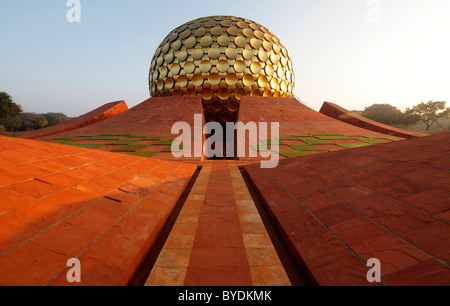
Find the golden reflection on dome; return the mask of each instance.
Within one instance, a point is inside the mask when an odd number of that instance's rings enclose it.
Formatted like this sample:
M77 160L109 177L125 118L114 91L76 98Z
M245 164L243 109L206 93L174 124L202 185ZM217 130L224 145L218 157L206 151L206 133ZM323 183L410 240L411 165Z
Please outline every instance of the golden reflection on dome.
M239 109L239 103L243 96L255 96L292 97L295 81L292 62L288 52L282 43L266 28L255 22L242 18L227 16L214 16L196 19L180 26L169 33L156 50L151 63L149 77L149 89L152 97L169 96L198 96L202 98L207 121L222 121L226 122L235 120Z

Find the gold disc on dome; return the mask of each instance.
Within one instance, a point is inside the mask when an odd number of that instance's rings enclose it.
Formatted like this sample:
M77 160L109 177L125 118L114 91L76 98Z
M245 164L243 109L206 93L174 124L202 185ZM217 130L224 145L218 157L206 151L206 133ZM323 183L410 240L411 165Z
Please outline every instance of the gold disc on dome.
M192 83L195 87L199 87L203 85L204 79L202 75L196 75L198 74L194 75L192 79Z
M196 68L196 67L195 63L194 63L190 61L184 64L184 69L186 73L190 74L194 72Z
M227 36L223 35L218 38L218 44L223 47L228 47L230 43L230 38Z
M187 51L183 50L184 51L178 51L176 54L176 58L181 62L186 60L188 56L188 55Z
M259 49L261 46L261 42L260 40L256 38L252 38L250 41L250 45L255 49Z
M227 48L225 52L225 56L226 55L228 59L235 59L238 55L238 50L235 48Z
M214 93L213 92L210 88L204 88L201 93L202 98L206 100L211 100L213 96Z
M259 77L258 82L259 87L264 88L268 85L268 79L266 77L262 75L262 76Z
M205 35L207 31L205 31L207 30L203 27L196 29L194 33L195 35L196 36L201 37Z
M219 72L227 72L229 68L229 64L228 61L224 60L220 60L217 64L217 68Z
M197 43L197 41L195 37L191 37L187 39L184 43L186 47L187 48L189 49L194 47Z
M224 29L222 27L218 26L215 27L211 29L211 33L215 36L217 36L221 35L224 31Z
M258 55L259 59L263 62L267 62L269 58L268 54L264 50L260 50L258 53Z
M242 61L240 60L236 60L234 64L234 68L237 73L242 73L244 72L246 68L246 64ZM156 77L155 78L156 80Z
M194 60L198 60L202 59L202 58L204 54L204 53L203 49L194 49L191 54Z
M211 105L213 111L218 112L222 110L223 109L223 105L221 101L217 100L216 100L212 102Z
M225 79L228 86L234 86L236 85L238 81L238 77L234 74L228 74Z
M252 29L246 28L247 29L243 29L242 31L245 36L249 38L255 37L254 36L254 31Z
M174 84L174 80L171 78L167 78L165 81L165 89L168 90L173 88Z
M196 96L197 94L197 92L193 89L188 89L186 93L186 96Z
M243 88L238 88L237 90L236 88L235 95L236 99L241 100L242 97L247 95L247 91Z
M264 33L260 31L258 31L258 30L254 32L255 37L256 37L262 40L264 39Z
M229 27L232 26L233 23L232 22L230 19L226 19L222 21L221 20L220 24L225 27Z
M261 65L259 62L253 62L250 66L250 68L251 72L255 74L259 74L261 71L262 70Z
M186 76L180 75L177 80L176 85L180 87L181 88L186 87L188 83L188 78Z
M239 105L240 105L238 101L234 100L233 100L229 102L227 106L229 111L233 112L237 112L239 109Z
M244 59L248 60L252 60L254 56L254 50L252 49L244 49L243 51L243 55Z
M214 74L210 74L208 77L208 81L212 86L216 86L220 84L221 78L219 74L215 73Z
M239 21L238 23L237 21L237 26L243 29L248 28L248 24L247 23L243 21Z
M227 33L230 35L237 36L240 32L240 31L237 27L233 26L234 27L230 27L227 29Z
M221 53L220 49L218 48L210 48L208 52L208 56L212 59L218 59L220 57Z
M222 100L227 100L229 97L230 96L230 92L228 88L220 88L218 92L218 97Z
M262 93L260 89L255 89L251 92L251 96L262 96Z
M212 66L211 62L208 60L202 60L204 61L200 62L199 67L202 72L205 73L209 72L211 70Z
M247 87L251 87L253 85L254 81L253 75L248 75L248 74L243 77L243 84Z
M171 65L170 68L170 73L173 75L178 75L181 69L180 65L176 63L175 63Z
M204 47L210 47L212 45L213 41L212 37L210 36L205 36L200 40L200 44Z
M235 42L236 46L243 48L245 47L247 43L247 39L245 37L241 36L238 36L235 38Z

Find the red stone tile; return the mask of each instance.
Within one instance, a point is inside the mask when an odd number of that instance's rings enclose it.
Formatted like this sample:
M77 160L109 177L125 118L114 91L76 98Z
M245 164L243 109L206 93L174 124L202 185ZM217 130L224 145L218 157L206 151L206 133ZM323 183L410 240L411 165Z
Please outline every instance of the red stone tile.
M71 224L63 222L56 225L45 232L34 238L30 242L41 247L72 258L76 257L99 237L97 233L96 233Z
M450 260L450 240L448 239L450 231L450 227L449 223L441 220L437 220L433 223L429 224L404 234L403 237L408 241L437 258L446 261Z
M58 273L66 267L68 257L51 251L34 245L29 243L27 243L14 250L14 251L0 257L0 285L5 286L42 286L46 284Z
M449 267L431 258L430 260L416 264L400 271L391 274L385 277L385 279L390 285L397 286L447 286L450 282L450 271Z
M362 243L367 240L373 239L387 234L388 232L380 227L374 223L363 217L357 217L332 226L330 228L344 243L351 247L352 245Z
M252 286L251 276L249 270L239 267L232 267L234 266L226 267L206 267L199 266L195 267L189 267L187 274L185 279L184 286L216 286L214 287L223 286Z
M315 216L328 227L330 227L334 225L360 216L357 212L340 203L334 205L320 210L315 213Z

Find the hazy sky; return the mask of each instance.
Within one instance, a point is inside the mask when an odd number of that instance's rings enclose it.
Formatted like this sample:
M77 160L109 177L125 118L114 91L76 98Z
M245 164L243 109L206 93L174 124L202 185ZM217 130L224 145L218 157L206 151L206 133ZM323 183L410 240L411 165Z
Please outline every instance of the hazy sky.
M263 25L270 30L284 43L292 58L296 77L295 94L315 110L319 110L324 101L330 101L349 109L362 109L375 103L388 103L404 109L429 100L444 100L450 103L450 0L264 0L254 1L242 0L210 1L81 0L81 23L69 23L65 17L69 9L66 0L0 0L0 91L6 91L28 112L63 112L70 116L78 116L110 101L125 100L130 108L149 98L148 81L149 67L153 54L160 43L171 30L184 23L200 17L215 15L231 15L250 19Z

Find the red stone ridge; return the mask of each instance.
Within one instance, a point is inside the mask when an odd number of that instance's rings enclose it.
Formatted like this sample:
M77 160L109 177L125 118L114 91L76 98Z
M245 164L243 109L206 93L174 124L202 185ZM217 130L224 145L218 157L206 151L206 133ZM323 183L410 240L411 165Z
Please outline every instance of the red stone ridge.
M109 118L117 115L129 109L125 101L118 101L106 104L90 112L78 117L68 121L61 123L57 125L45 128L40 130L30 131L26 132L20 136L21 138L34 139L42 138L65 132L75 130L87 126L91 125L97 122L102 121Z
M251 165L244 168L264 203L284 240L297 260L298 265L308 272L312 280L321 285L349 285L354 286L373 285L366 280L369 269L366 265L369 259L376 258L381 261L381 285L414 285L429 286L450 284L450 269L448 263L450 259L450 133L433 136L404 140L396 142L284 160L274 169L261 169L259 165Z
M74 147L51 143L0 136L0 286L48 285L65 286L71 285L102 286L126 285L131 282L158 237L196 170L196 166L192 165ZM81 261L81 283L70 284L67 280L67 261L75 257Z
M276 122L280 122L280 137L286 136L312 134L327 134L332 133L365 135L384 136L376 132L371 132L331 118L313 110L305 106L294 99L288 98L262 97L252 97L246 96L242 98L239 112L238 121L245 123L252 122L268 122L266 123Z
M194 114L204 115L200 97L163 97L161 98L151 98L130 109L127 111L106 120L75 130L59 134L58 137L88 135L117 134L129 134L160 137L167 137L172 135L171 130L174 123L179 122L186 122L193 125L194 119Z
M356 114L345 109L333 103L325 102L321 108L320 113L349 124L368 130L399 137L406 138L412 138L424 136L424 135L414 132L400 129L379 123Z

